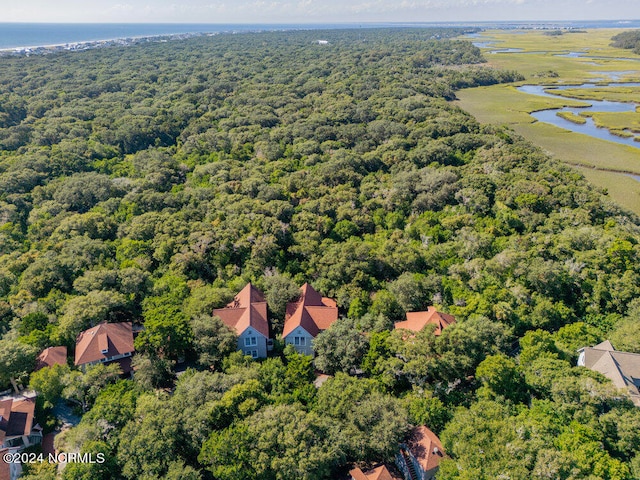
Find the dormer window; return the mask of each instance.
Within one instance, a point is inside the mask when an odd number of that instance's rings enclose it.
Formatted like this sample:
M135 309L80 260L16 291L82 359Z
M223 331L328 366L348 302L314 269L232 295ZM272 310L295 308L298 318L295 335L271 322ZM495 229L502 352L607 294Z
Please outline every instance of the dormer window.
M105 332L101 332L98 336L98 347L100 348L100 352L104 355L108 354L109 348L109 342L107 334Z

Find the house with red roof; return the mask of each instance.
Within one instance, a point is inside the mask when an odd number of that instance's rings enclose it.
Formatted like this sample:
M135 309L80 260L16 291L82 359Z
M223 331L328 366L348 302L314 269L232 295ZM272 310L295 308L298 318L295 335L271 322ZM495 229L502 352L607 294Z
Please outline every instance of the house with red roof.
M434 335L437 336L441 335L442 331L456 321L454 316L445 313L439 312L433 306L429 306L427 311L413 312L407 312L406 315L407 320L395 323L394 328L397 329L405 329L415 332L419 332L427 325L431 324L435 325Z
M34 392L18 396L11 396L0 398L0 448L8 448L12 453L35 444L40 444L42 441L42 429L34 420L36 400L36 395Z
M238 336L238 349L254 358L266 358L268 350L272 350L272 344L270 338L270 331L267 313L267 303L262 292L249 282L234 298L226 307L213 310L213 315L219 317L223 323L235 331Z
M364 472L359 468L352 469L349 473L351 476L351 480L402 480L397 477L393 475L385 465L381 465L371 470Z
M34 420L36 401L36 395L34 391L17 396L8 396L0 398L0 480L15 480L22 474L22 466L19 460L9 463L4 460L4 455L18 453L28 447L42 443L42 429Z
M51 367L56 364L61 365L66 365L67 361L67 346L59 346L57 347L50 347L43 350L37 358L37 364L35 370L39 370L45 367Z
M338 318L338 311L336 303L333 299L323 297L306 282L301 288L301 295L298 300L287 304L282 338L286 344L292 344L299 353L307 355L313 355L312 341L320 332L329 328Z
M396 458L396 464L403 473L406 480L434 480L441 460L446 457L442 443L435 433L425 426L420 426L412 429L406 440L400 447L400 451Z
M76 340L75 361L75 365L83 369L88 365L93 365L101 363L105 363L118 362L123 373L127 374L132 371L131 364L131 358L135 351L132 326L132 322L123 322L119 323L103 323L80 333Z

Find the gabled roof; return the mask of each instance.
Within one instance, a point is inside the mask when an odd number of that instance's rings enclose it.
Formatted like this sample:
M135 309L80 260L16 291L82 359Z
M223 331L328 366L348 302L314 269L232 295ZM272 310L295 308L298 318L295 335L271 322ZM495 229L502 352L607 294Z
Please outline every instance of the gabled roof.
M378 467L365 473L359 468L355 468L349 472L351 476L354 480L396 480L389 471L385 465L382 465Z
M241 335L247 328L252 327L267 338L269 338L269 326L267 312L267 303L262 292L255 287L249 282L234 298L226 307L214 310L213 315L219 317L225 325L235 330L238 335Z
M0 398L0 445L4 442L5 438L25 435L29 435L32 431L35 408L35 395L31 396L9 397Z
M441 442L435 433L425 426L419 426L412 430L406 443L410 452L417 460L424 472L437 468L440 462L445 456L444 450Z
M584 356L584 366L590 369L601 373L611 380L617 388L626 388L631 395L634 402L640 406L640 354L616 351L611 343L608 340L593 347L587 347L580 349Z
M100 324L90 329L80 333L76 341L75 361L75 365L81 365L102 360L102 359L124 354L134 352L132 325L131 322L122 322L120 323L106 323Z
M439 336L444 328L448 327L456 321L454 316L445 313L439 312L433 306L429 306L427 311L413 312L407 312L406 315L407 320L405 321L397 322L394 327L396 329L405 329L417 332L421 331L427 324L432 324L436 325L434 335Z
M283 338L292 332L299 326L305 329L311 336L316 337L320 332L329 328L338 318L338 311L335 300L329 298L323 297L306 282L301 288L301 296L297 301L288 303L286 309L285 321L283 331Z
M67 346L59 346L57 347L51 347L47 348L41 352L37 359L37 363L36 370L46 367L50 367L57 364L62 365L66 365L67 359Z
M593 348L598 350L615 351L615 349L609 340L605 340L599 344L593 347Z

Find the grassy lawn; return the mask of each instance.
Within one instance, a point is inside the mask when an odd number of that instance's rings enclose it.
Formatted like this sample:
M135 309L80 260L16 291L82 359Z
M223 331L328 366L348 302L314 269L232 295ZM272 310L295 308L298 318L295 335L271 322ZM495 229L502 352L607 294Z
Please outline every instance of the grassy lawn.
M481 122L508 126L552 155L576 167L594 184L606 189L613 200L640 215L640 182L619 171L640 174L640 150L635 148L568 131L536 120L528 114L538 110L568 106L585 106L585 101L606 99L613 101L640 102L640 87L602 87L576 92L568 89L556 98L541 97L520 92L516 88L517 84L468 89L457 92L459 106L472 114ZM610 47L611 37L623 30L603 29L580 33L572 33L559 36L550 36L538 31L515 34L503 31L487 31L477 40L495 42L492 46L483 50L490 66L521 72L527 79L520 84L577 84L589 81L604 82L612 81L623 82L640 81L640 57L629 51ZM597 125L624 135L623 130L640 131L640 112L610 113L588 113ZM557 53L582 52L603 58L557 57ZM520 48L522 53L488 53L501 48ZM607 72L611 72L617 77L613 81ZM571 98L572 94L584 101Z

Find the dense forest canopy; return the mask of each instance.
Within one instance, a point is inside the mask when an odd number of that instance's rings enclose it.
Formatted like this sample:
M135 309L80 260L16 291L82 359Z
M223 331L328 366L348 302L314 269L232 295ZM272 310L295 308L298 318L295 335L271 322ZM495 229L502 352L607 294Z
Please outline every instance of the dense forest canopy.
M132 321L145 327L136 340L136 380L117 380L117 373L102 365L82 373L66 367L39 370L29 380L47 406L64 397L84 413L81 424L59 437L59 448L107 454L107 464L69 464L62 477L96 479L331 479L350 465L390 461L409 426L425 424L441 435L451 458L443 462L438 479L502 478L629 479L640 474L638 429L640 414L604 377L574 366L576 349L610 337L617 347L639 352L640 234L638 220L619 209L578 175L503 128L483 126L450 102L459 88L523 79L516 73L485 68L479 49L455 37L459 30L364 29L226 35L44 57L2 58L0 86L0 382L25 381L41 348L63 344L73 350L77 333L100 322ZM343 317L316 339L316 365L335 377L316 389L312 359L280 347L267 361L253 362L235 351L235 336L210 313L227 302L250 280L266 293L276 334L281 332L285 305L306 281L337 302ZM409 338L393 330L393 322L430 304L456 316L457 322L435 338L429 329ZM53 478L56 474L44 464L28 471L27 478ZM175 380L173 373L178 358L195 366Z

